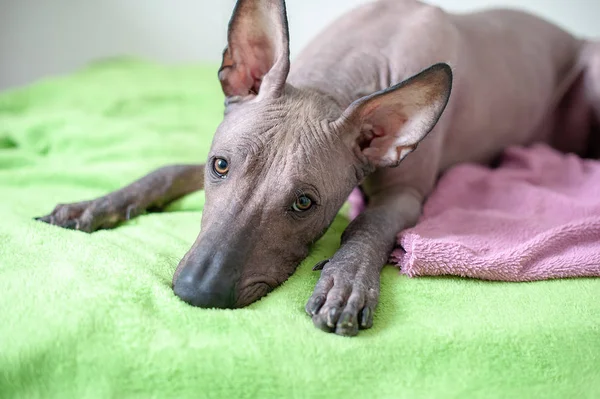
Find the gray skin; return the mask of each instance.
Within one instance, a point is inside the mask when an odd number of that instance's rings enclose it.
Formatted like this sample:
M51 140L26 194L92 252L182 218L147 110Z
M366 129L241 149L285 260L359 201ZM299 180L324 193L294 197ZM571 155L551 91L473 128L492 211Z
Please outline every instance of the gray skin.
M144 211L160 207L188 193L204 188L206 199L198 238L179 264L173 278L174 293L192 306L225 308L242 307L254 302L285 281L309 252L311 245L323 234L354 187L360 185L368 198L368 208L349 224L334 257L315 266L322 274L305 308L318 328L342 335L357 335L359 328L371 328L379 294L380 272L395 244L397 232L416 224L424 201L441 173L458 162L490 162L507 146L546 142L560 149L586 155L598 149L600 102L600 51L597 43L580 40L546 21L521 12L498 9L457 16L414 0L382 0L354 9L327 28L290 64L286 8L283 0L240 0L233 11L219 77L226 98L225 115L215 134L206 165L182 165L163 168L114 193L92 201L58 206L52 213L39 219L54 225L90 232L100 228L110 228Z

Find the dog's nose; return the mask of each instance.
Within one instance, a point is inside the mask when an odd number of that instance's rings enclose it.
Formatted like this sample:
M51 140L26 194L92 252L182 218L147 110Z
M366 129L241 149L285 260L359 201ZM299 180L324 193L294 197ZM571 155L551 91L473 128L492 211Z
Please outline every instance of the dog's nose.
M173 287L174 292L180 299L193 306L204 308L231 308L234 304L234 297L233 286L222 282L217 284L212 284L208 286L203 280L199 280L185 270L183 270L177 279Z
M225 270L213 264L203 268L192 263L184 266L173 285L173 290L176 296L191 305L204 308L232 308L235 303L235 291L236 279L230 277Z

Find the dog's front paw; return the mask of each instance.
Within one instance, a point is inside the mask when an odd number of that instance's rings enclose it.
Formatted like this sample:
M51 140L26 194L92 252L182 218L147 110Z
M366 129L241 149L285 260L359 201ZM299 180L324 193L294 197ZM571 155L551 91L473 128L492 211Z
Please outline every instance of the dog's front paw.
M378 301L379 293L379 273L377 268L356 266L348 263L340 263L333 260L318 264L322 269L321 276L312 295L305 308L307 313L311 316L315 326L327 332L334 332L339 335L354 336L358 334L359 329L366 329L371 327L373 323L373 314Z
M100 229L111 228L115 226L121 221L128 220L140 213L139 209L135 204L131 204L117 197L106 196L94 200L68 204L58 204L50 214L34 219L50 224L58 226L63 228L77 230L90 233Z

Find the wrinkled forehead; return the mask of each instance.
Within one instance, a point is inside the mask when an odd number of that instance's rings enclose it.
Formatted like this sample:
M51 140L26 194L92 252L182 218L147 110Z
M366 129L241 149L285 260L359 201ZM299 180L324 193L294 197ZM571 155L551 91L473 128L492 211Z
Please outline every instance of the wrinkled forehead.
M302 182L312 182L320 185L323 175L321 170L332 162L328 159L332 151L328 149L328 143L324 140L317 140L309 135L301 128L286 128L282 126L277 126L266 132L265 137L258 139L252 135L247 136L241 135L232 141L231 149L235 157L244 163L246 177L256 176L260 179L266 179L277 182L277 186L296 185Z
M315 91L304 89L300 90L288 85L284 96L274 99L252 100L238 104L234 104L228 107L223 122L218 130L218 135L233 138L262 138L266 140L275 139L282 141L298 138L301 131L311 129L313 134L324 137L331 133L323 126L339 117L341 112L333 102L323 95Z
M225 151L234 159L242 160L248 173L264 179L266 174L274 178L281 178L281 184L299 180L310 181L317 185L321 185L324 175L331 179L335 174L336 168L342 168L344 162L349 155L338 134L330 128L330 123L339 117L339 110L331 106L331 102L317 93L290 88L286 95L274 100L250 102L231 106L216 133L213 143L213 153Z
M316 109L315 104L297 101L281 101L264 104L245 104L229 112L217 130L213 143L214 147L227 147L238 152L264 156L279 157L283 156L287 160L308 161L319 153L333 150L338 139L329 127L329 116Z

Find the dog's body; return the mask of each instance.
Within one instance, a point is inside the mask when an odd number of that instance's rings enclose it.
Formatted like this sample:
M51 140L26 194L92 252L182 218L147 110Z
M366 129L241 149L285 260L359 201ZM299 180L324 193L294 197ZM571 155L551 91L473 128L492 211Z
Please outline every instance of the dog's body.
M300 54L290 68L287 26L284 3L278 0L240 0L234 12L219 76L227 99L226 117L216 133L205 174L206 202L199 239L182 260L173 278L175 293L191 305L220 307L245 306L285 280L307 253L310 244L323 233L354 186L361 184L370 201L367 210L351 223L334 258L321 264L322 275L306 308L319 328L350 336L371 325L379 290L379 273L394 245L397 232L416 223L422 204L442 172L458 162L491 162L506 146L545 141L562 150L588 155L597 151L600 121L600 50L598 44L586 42L541 19L517 11L495 10L465 15L453 15L414 0L382 0L356 8L331 25ZM142 211L203 187L202 166L181 166L162 169L119 191L94 201L61 206L42 220L62 226L91 231L129 218L132 211ZM273 183L281 184L279 191L273 191Z
M431 135L419 145L419 151L408 158L397 169L381 169L386 181L410 174L422 181L423 172L416 173L408 164L424 157L437 173L458 162L487 162L507 146L543 141L555 144L561 137L589 131L589 117L574 121L571 115L557 114L553 102L560 97L565 86L570 88L582 67L578 63L585 43L556 26L531 15L512 10L494 10L463 15L448 14L436 7L415 1L391 1L371 3L354 10L340 19L314 40L292 63L288 82L296 87L310 87L329 94L344 108L361 97L389 87L405 80L437 62L446 62L452 66L454 75L452 95L444 113ZM585 141L579 136L576 143L560 140L564 151L582 152ZM428 156L419 158L415 155L426 151ZM570 116L568 130L564 125ZM586 112L579 107L575 112Z

